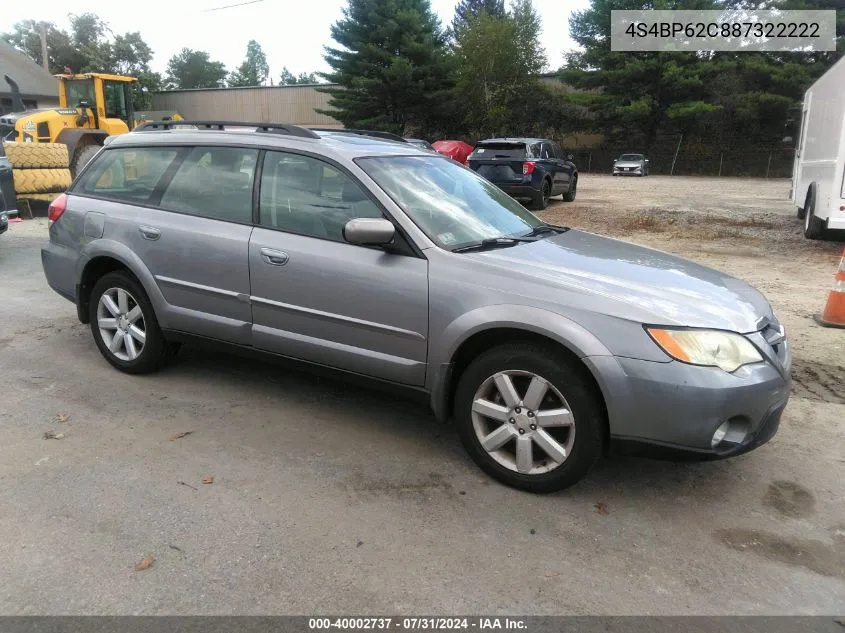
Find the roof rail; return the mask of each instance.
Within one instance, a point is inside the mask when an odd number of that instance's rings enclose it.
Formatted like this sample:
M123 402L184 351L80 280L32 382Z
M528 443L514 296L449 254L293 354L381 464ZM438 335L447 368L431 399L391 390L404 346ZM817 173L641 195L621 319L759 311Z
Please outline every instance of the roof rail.
M321 137L314 132L301 126L289 124L263 123L235 121L201 121L179 120L170 120L166 121L153 121L142 123L132 131L149 131L170 130L183 127L194 127L205 130L224 130L228 127L255 128L255 132L282 134L292 136L316 139Z
M407 139L392 133L381 131L372 130L350 129L327 128L315 127L311 127L307 129L315 131L343 134L352 134L364 136L367 136L406 143L408 143Z

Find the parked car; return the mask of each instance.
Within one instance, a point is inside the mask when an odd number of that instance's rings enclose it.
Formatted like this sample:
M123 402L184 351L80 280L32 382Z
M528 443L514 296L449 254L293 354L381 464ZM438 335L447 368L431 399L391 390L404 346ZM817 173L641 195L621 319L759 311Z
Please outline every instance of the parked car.
M576 197L578 174L576 166L565 156L557 143L547 139L521 138L498 138L479 141L468 158L468 166L514 198L528 200L534 209L546 209L551 196L562 195L564 201L572 201Z
M5 154L2 141L0 139L0 234L5 232L8 228L8 217L11 215L17 215L17 201L13 182L12 171L12 166Z
M468 454L492 477L520 489L548 493L581 480L608 446L709 459L743 454L771 439L790 394L790 350L784 332L763 295L743 281L677 257L601 236L543 222L483 177L447 158L392 141L348 134L318 133L297 126L257 124L254 132L222 129L172 130L143 127L108 144L49 208L49 239L40 252L47 281L57 293L75 303L79 321L89 324L96 346L111 365L132 375L150 372L172 357L180 344L198 339L231 349L261 353L376 380L427 399L439 420L453 419Z
M435 151L431 143L422 139L406 138L405 141L419 148L424 149L431 151Z
M462 141L452 140L438 140L431 145L437 152L454 160L466 166L468 157L472 152L475 147Z
M641 176L649 176L649 165L650 161L642 154L624 154L614 160L612 172L614 176L624 175Z

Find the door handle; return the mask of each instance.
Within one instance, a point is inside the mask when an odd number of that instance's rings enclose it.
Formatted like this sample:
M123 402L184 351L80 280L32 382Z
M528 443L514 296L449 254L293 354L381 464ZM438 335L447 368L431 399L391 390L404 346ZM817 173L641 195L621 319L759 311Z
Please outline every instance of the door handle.
M260 250L261 258L265 263L276 266L283 266L288 262L289 258L288 254L282 251L266 248L261 248Z
M148 226L139 226L139 231L144 239L151 240L158 240L161 236L161 232L159 228Z

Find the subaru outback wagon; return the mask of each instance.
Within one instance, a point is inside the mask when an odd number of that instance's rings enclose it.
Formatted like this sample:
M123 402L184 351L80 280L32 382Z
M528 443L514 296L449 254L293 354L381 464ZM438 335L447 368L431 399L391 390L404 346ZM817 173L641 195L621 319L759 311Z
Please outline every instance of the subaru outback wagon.
M410 389L429 400L438 420L453 419L469 455L486 473L511 486L537 492L555 491L581 480L608 447L637 448L653 454L719 458L747 452L773 437L790 392L790 348L766 298L743 281L670 255L589 233L544 223L487 180L447 158L403 144L369 137L272 124L152 123L108 143L50 208L49 242L42 249L43 268L52 289L76 304L79 321L89 323L96 344L108 363L129 374L154 371L184 342L199 339L329 368Z

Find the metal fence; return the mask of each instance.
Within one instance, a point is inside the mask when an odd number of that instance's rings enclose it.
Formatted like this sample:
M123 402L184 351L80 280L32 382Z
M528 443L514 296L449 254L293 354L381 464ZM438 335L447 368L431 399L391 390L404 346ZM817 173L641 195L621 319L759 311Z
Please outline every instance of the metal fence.
M644 154L649 160L650 173L657 175L686 175L771 178L788 178L792 176L795 149L786 145L725 148L695 142L685 146L683 140L676 137L674 147L665 142L657 142L650 151ZM645 153L635 147L572 148L565 148L566 153L574 155L574 161L581 172L611 173L614 159L624 153Z

